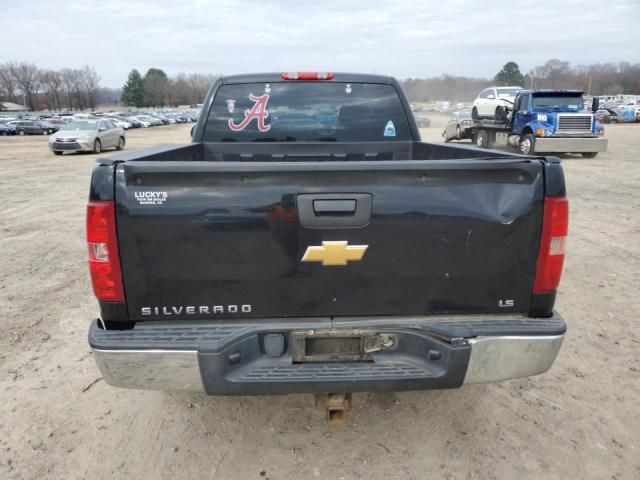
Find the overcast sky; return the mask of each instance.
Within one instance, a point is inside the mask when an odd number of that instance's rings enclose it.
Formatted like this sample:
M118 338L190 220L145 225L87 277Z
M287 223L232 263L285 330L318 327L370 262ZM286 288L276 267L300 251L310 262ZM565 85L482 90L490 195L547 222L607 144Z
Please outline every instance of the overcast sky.
M44 68L78 67L85 64L94 65L104 86L121 87L130 69L163 68L170 76L180 72L221 73L296 70L374 72L394 75L400 78L436 76L445 73L478 77L492 77L508 60L515 60L525 72L551 58L567 59L572 65L621 61L640 62L640 0L512 1L468 0L413 1L407 0L323 1L288 0L269 2L265 0L160 0L147 2L134 0L0 0L0 63L12 60L33 62Z

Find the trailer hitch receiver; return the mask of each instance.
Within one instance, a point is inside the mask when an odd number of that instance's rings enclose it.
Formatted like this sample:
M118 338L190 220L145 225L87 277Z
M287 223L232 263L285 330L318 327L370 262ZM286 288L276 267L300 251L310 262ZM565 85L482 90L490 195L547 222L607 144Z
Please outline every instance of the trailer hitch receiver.
M334 394L321 393L323 394L315 394L315 404L324 414L326 423L330 426L343 426L347 421L350 413L352 401L352 393Z

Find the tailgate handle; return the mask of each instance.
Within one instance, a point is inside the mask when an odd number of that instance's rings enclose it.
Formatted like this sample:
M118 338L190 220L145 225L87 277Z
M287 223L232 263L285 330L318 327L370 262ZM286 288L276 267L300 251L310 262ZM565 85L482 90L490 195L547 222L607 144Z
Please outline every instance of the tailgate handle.
M298 217L301 225L306 228L354 228L366 226L370 222L372 207L372 195L367 193L345 193L333 194L301 194L297 196L297 203Z
M313 209L316 215L316 216L323 215L353 215L355 214L357 202L354 200L330 199L332 200L313 200Z

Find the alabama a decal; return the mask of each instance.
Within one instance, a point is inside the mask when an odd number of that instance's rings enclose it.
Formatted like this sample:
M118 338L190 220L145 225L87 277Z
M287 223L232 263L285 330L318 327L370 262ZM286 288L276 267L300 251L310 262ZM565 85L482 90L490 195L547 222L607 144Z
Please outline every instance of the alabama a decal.
M269 94L264 94L260 96L255 96L250 93L249 99L254 102L253 108L244 111L244 120L238 124L233 123L233 119L229 119L228 124L229 128L233 131L242 131L250 124L253 119L256 119L258 128L260 132L266 132L270 130L270 125L265 125L265 120L269 117L269 113L267 110L267 105L269 98Z

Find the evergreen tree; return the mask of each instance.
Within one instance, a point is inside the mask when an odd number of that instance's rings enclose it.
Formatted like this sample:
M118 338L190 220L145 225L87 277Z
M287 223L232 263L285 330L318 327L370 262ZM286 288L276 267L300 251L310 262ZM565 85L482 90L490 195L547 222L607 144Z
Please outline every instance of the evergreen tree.
M134 69L128 74L128 79L124 86L123 86L121 98L122 103L129 106L134 106L138 108L145 106L144 84L141 76L138 70Z
M518 64L512 61L510 61L504 65L502 69L494 78L494 80L497 85L508 86L522 86L524 81L524 75L520 72Z
M145 75L143 81L145 100L149 106L158 107L164 107L166 103L165 100L169 90L170 83L167 75L163 70L155 68L150 68Z

